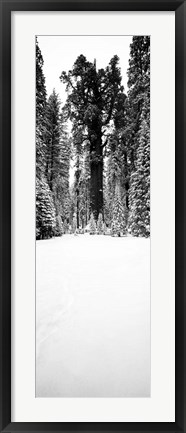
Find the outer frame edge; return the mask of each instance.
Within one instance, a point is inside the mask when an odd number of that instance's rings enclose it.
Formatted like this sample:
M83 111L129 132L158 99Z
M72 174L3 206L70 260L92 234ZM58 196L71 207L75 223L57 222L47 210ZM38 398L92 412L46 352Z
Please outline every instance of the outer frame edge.
M2 89L2 95L1 100L2 108L1 119L2 123L1 134L1 187L2 189L0 198L2 207L1 218L2 229L1 246L2 250L1 265L1 276L2 280L1 289L1 330L1 338L2 344L1 363L2 368L1 372L2 390L2 397L0 411L1 426L2 430L11 420L11 14L4 0L1 0L1 27L2 31L1 46L1 65L2 75L1 79Z
M176 253L175 268L176 272L175 279L175 317L176 321L175 336L175 352L176 356L175 361L175 372L176 376L175 389L175 404L176 422L185 433L186 427L185 419L186 415L185 410L185 397L186 387L184 388L184 371L186 367L184 364L184 350L185 352L184 329L185 325L184 314L186 310L184 304L185 279L184 262L184 252L186 240L184 236L184 228L185 224L184 219L184 214L186 203L186 198L184 194L185 184L186 179L184 173L184 169L186 166L186 153L184 147L184 118L185 100L184 96L185 86L185 81L184 66L186 54L184 51L184 39L186 15L186 5L184 1L176 11L175 17L176 21L175 56L175 105L176 109L175 114L175 172L176 176L175 195L175 220L176 224L175 229L175 241Z
M62 431L62 432L83 430L88 432L93 431L101 432L106 431L123 431L132 433L132 431L145 432L150 431L156 433L165 432L186 432L186 419L185 402L183 394L181 396L182 409L184 410L180 416L178 424L174 423L134 423L117 423L119 428L115 426L102 423L102 428L96 423L84 423L73 428L70 422L68 426L63 423L11 423L10 408L11 394L10 355L7 367L7 359L6 354L11 354L10 317L10 276L6 280L5 273L8 268L10 272L11 249L10 238L10 213L6 225L4 232L2 246L5 250L4 262L0 256L1 264L5 264L5 268L3 275L3 284L1 284L2 306L4 310L3 315L3 324L1 321L1 337L3 337L2 346L4 354L0 354L2 368L0 372L3 382L0 405L1 419L0 430L6 432L21 431L30 432ZM5 112L1 109L1 119L5 120L5 114L9 115L2 130L5 131L5 125L10 125L10 116L11 112L10 101L10 82L8 83L8 77L10 77L11 60L10 43L11 27L10 18L11 10L50 10L54 10L60 4L62 10L64 10L64 6L76 6L78 10L84 10L80 8L85 7L86 2L70 1L67 3L60 0L53 3L51 0L42 0L38 3L37 0L18 2L14 0L11 3L0 0L0 7L1 19L3 16L2 37L2 45L4 46L6 36L9 35L7 44L3 49L4 54L2 65L3 74L2 83L5 83L4 77L6 71L7 78L2 97L2 104L5 103ZM115 6L113 9L113 3L106 1L99 2L99 8L103 6L106 11L110 6L112 10L129 10L124 8L130 6L130 10L135 10L136 4L141 11L148 6L148 10L172 10L180 13L179 9L183 6L184 10L184 33L180 37L181 45L185 39L186 33L186 12L185 1L151 1L130 0L130 2L122 0L115 2ZM0 204L6 205L0 215L0 223L5 222L6 214L6 210L10 211L10 194L7 202L5 196L7 192L10 193L10 176L8 186L4 190L5 181L1 182L2 192L0 189ZM184 92L182 104L183 109L179 108L183 123L183 110L185 106L186 97L185 92L184 77L181 85ZM6 162L8 169L10 168L10 161L8 162L8 154L6 151L6 156L3 148L3 156L1 160L2 165ZM3 132L3 138L8 139L10 145L10 132L8 136ZM182 45L182 54L184 57L184 66L186 66L186 52L184 55ZM183 149L185 135L182 134L181 140L182 148ZM7 245L5 245L5 234L9 232ZM98 4L97 2L89 2L89 7L94 4L94 9ZM186 393L186 373L184 379L184 388ZM186 235L184 230L184 244L183 248L186 243ZM181 13L177 22L180 26ZM181 369L183 368L183 364L184 356L181 361ZM186 207L186 201L182 195L183 202ZM9 260L9 265L6 264L7 257ZM184 354L185 356L186 344L184 346ZM7 56L5 56L5 51L7 47ZM8 289L4 295L6 285ZM118 5L121 5L121 9L118 9ZM2 47L0 47L1 55L2 53ZM6 91L8 89L8 99ZM183 307L182 312L186 310ZM183 325L183 316L181 319ZM183 266L183 255L182 258L181 256ZM186 158L184 155L184 163ZM7 100L6 104L5 93ZM90 8L89 10L95 10Z

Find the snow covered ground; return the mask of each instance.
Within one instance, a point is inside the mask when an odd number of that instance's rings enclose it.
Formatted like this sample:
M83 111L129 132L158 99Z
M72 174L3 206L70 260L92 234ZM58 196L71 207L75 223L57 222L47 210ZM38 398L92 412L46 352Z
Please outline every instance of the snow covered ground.
M56 238L36 242L36 397L150 397L150 239L128 237L118 238L107 236L92 236L88 235L65 235L60 238Z

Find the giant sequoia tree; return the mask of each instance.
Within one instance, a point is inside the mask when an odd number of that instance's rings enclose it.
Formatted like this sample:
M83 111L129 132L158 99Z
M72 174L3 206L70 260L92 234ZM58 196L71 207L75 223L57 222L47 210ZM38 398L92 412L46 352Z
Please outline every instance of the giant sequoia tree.
M103 214L103 156L104 148L107 143L107 139L105 133L107 127L116 115L118 103L125 99L121 83L121 74L118 65L119 58L115 55L110 61L109 65L104 69L96 70L96 63L88 62L85 56L80 55L75 62L72 69L68 73L62 72L61 77L61 81L66 83L68 92L67 105L70 119L75 126L76 132L78 131L81 136L82 143L85 139L88 141L90 157L90 207L97 221L99 213Z

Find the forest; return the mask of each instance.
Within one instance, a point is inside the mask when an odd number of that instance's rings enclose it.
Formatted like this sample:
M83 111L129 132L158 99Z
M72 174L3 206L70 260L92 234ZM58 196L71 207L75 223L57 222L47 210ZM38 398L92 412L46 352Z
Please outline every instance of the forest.
M127 93L123 87L118 55L114 55L106 67L98 70L95 59L92 63L82 54L75 59L71 70L63 71L63 61L59 77L62 83L66 85L67 99L63 105L55 89L48 98L43 70L44 59L37 40L36 41L36 239L46 239L67 234L85 234L97 235L150 237L150 36L134 36L130 48L129 66L127 71L128 83ZM74 180L70 183L70 173L73 167Z

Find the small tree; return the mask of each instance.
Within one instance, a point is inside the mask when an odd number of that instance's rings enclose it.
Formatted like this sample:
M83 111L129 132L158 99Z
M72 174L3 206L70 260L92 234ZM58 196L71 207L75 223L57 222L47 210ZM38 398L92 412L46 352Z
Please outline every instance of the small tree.
M111 225L112 232L112 236L120 236L125 233L126 229L125 213L123 204L122 203L119 185L117 185L115 189L115 193L113 206L112 221L112 227Z
M76 216L73 217L72 226L72 233L75 233L77 229L77 220Z
M55 228L56 222L55 213L55 209L51 192L48 185L46 181L43 176L42 180L36 179L36 235L38 239L44 239L52 237Z
M55 236L62 236L63 232L63 226L62 222L61 217L62 216L58 215L56 217L56 225L54 233L55 233Z
M96 224L93 213L91 214L90 223L90 234L92 235L96 234Z
M65 218L63 225L63 228L64 234L67 234L69 230L69 227L67 222Z
M105 221L103 224L103 234L105 235L107 231L107 227Z
M97 226L98 235L99 234L103 234L104 230L104 226L102 214L100 213L98 217Z

